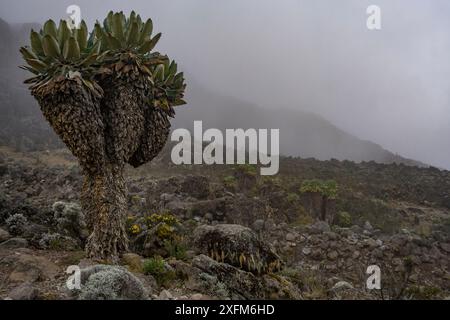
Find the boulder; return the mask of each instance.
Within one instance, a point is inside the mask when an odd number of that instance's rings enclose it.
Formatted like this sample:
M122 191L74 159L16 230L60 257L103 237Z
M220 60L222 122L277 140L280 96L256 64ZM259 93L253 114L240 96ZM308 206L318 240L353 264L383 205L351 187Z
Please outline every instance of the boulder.
M225 290L231 294L232 298L257 299L264 299L263 289L263 285L259 278L252 273L244 271L225 263L218 262L204 255L200 255L193 258L192 265L207 274L212 276L222 283L226 286ZM210 280L214 282L213 278ZM204 275L203 278L207 278Z
M60 270L58 266L44 256L37 256L27 253L22 253L23 249L19 249L13 254L7 256L0 261L0 268L5 271L9 272L8 280L10 283L23 282L33 283L37 281L54 279L59 274Z
M450 253L450 243L440 243L440 246L443 251L447 253Z
M197 300L197 301L201 300L205 301L212 300L212 296L211 298L210 296L199 293L194 293L196 294L192 294L189 299L192 300ZM180 298L179 300L181 300Z
M300 294L299 289L285 278L279 275L270 274L256 275L253 273L242 270L226 263L222 263L212 259L204 255L199 255L194 258L192 262L192 266L201 271L200 275L203 280L209 282L211 288L215 287L216 293L223 298L224 296L233 299L300 299Z
M148 295L141 281L135 276L124 268L122 267L106 265L95 265L81 270L81 291L78 297L81 300L141 300L148 299Z
M7 249L25 248L28 247L28 242L26 239L20 238L11 238L1 243L0 244L0 248Z
M368 231L372 231L373 229L373 227L369 221L365 221L364 225L364 229Z
M296 233L287 233L285 239L286 237L286 241L295 242L299 235Z
M36 299L39 293L39 290L31 284L29 283L23 283L23 284L13 289L7 296L13 300L32 300Z
M265 221L262 219L257 219L257 221L256 219L252 225L252 229L258 232L263 231L265 226Z
M275 252L271 245L260 240L254 231L249 228L240 225L226 224L220 224L214 226L204 225L197 227L194 232L194 242L199 252L208 255L214 259L257 274L281 270L282 263L280 258Z
M11 238L11 236L8 231L4 230L5 229L0 228L0 242L2 242L7 240Z
M311 253L311 248L307 247L305 247L302 249L302 253L306 256L310 255Z
M353 285L348 282L344 281L338 281L331 289L331 291L336 292L343 290L347 290L350 289L350 290L354 289Z
M173 300L174 298L172 294L168 290L164 289L165 290L162 290L158 298L160 300Z
M335 250L331 251L327 254L327 257L331 260L335 260L337 259L339 255L337 251Z
M311 233L316 234L321 233L328 232L331 230L329 225L327 222L323 221L318 221L311 225L310 228Z
M143 268L143 265L142 258L140 255L133 253L127 253L123 254L121 259L123 264L127 266L131 272L142 272Z

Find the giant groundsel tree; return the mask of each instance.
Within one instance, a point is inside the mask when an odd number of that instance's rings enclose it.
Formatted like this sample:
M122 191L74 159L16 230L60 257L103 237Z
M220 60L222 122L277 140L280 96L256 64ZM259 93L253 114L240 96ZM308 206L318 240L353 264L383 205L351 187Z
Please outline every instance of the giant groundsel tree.
M126 211L126 188L124 178L124 168L127 163L136 167L152 160L162 149L168 137L170 129L169 118L175 115L173 107L184 104L183 97L186 85L182 74L177 72L177 64L166 56L153 50L162 34L153 35L153 25L150 19L145 22L133 12L128 17L123 14L110 12L101 25L98 21L90 34L84 20L77 29L71 29L63 19L58 26L51 20L47 21L39 32L31 31L30 46L20 48L27 65L23 67L35 75L26 81L30 85L31 94L37 99L44 116L73 154L78 158L84 177L81 199L91 233L85 249L89 257L101 259L116 260L120 254L129 248L125 227Z

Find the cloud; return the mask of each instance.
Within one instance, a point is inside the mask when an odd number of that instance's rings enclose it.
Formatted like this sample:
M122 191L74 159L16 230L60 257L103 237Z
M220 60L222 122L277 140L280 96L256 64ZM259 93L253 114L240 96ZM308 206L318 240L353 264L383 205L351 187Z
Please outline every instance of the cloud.
M153 19L157 30L165 33L161 43L161 51L168 52L195 78L220 93L245 99L266 107L280 109L300 109L319 113L340 127L361 138L371 140L407 157L450 168L450 26L450 3L446 0L423 1L419 0L348 0L344 1L284 0L238 0L216 1L207 0L109 1L80 0L76 3L81 7L83 16L91 23L111 9L129 11L133 9ZM64 15L66 7L75 1L28 0L3 0L0 4L1 16L12 22L41 22L48 17L58 18ZM382 12L382 31L368 31L366 27L366 7L372 4L380 5Z

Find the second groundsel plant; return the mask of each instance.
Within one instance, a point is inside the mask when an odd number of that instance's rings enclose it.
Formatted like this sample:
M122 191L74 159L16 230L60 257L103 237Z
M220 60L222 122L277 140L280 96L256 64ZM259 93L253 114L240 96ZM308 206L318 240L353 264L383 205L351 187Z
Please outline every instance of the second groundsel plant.
M71 29L63 19L58 25L49 19L39 31L32 30L30 34L30 45L19 49L26 63L22 68L34 74L26 82L30 87L31 94L36 98L46 119L74 155L78 158L84 177L81 199L91 233L86 246L88 257L115 261L122 252L128 251L128 241L125 229L127 194L123 173L126 163L137 167L152 160L161 151L167 140L170 130L170 118L175 115L174 107L185 104L183 98L186 86L183 73L178 72L177 64L166 56L154 50L161 37L160 33L153 35L153 24L151 19L144 21L134 11L127 17L122 12L116 13L110 12L102 23L97 22L91 32L83 20L77 29Z

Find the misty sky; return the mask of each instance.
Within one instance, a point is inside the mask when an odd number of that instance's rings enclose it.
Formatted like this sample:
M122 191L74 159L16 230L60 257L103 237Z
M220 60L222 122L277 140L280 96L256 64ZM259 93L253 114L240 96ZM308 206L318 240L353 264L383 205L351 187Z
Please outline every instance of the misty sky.
M59 19L65 16L66 6L73 4L81 6L83 18L91 24L97 19L102 19L109 10L135 10L143 16L152 18L157 31L164 32L159 47L160 51L169 53L189 75L205 86L218 92L253 102L265 107L282 110L286 108L307 110L320 114L341 128L363 139L371 140L400 155L450 169L450 1L446 0L253 0L131 0L127 1L71 0L0 0L0 17L11 23L20 22L43 22L48 18ZM382 31L369 31L366 27L366 7L371 4L380 5L382 12Z

